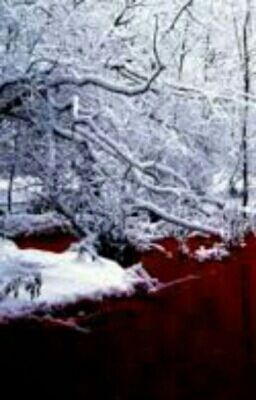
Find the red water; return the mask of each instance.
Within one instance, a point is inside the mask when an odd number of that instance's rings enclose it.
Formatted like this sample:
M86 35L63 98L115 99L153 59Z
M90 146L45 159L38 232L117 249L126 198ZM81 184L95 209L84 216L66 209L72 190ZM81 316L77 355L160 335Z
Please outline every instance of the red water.
M148 270L167 284L158 292L127 299L111 299L99 304L84 302L55 312L52 318L40 316L11 322L0 328L0 346L1 362L4 372L1 376L2 391L5 386L9 386L9 393L30 394L36 398L39 393L46 398L71 399L148 400L213 399L224 400L253 399L256 395L256 270L255 258L256 239L251 235L246 238L247 247L233 248L231 256L225 260L200 263L180 251L178 243L172 239L161 241L168 254L153 250L142 255L141 259ZM189 246L192 251L202 244L210 247L212 240L194 238L189 241Z
M62 232L64 233L54 232L50 233L31 234L25 235L17 236L14 240L17 246L21 249L36 249L54 252L59 253L63 252L68 249L71 245L77 241L73 234Z

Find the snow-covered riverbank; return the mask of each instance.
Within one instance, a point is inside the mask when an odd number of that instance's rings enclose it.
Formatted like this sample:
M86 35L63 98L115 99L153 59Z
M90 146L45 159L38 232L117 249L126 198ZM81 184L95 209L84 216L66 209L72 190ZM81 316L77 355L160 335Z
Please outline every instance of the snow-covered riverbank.
M133 269L125 270L115 262L102 258L92 259L90 255L86 254L79 256L77 252L70 250L60 254L37 250L20 250L11 241L0 240L0 292L1 296L0 305L0 316L17 316L32 312L40 308L50 308L55 305L71 303L83 298L91 300L100 300L105 297L114 296L130 296L135 292L135 288L143 282L143 278L136 272Z

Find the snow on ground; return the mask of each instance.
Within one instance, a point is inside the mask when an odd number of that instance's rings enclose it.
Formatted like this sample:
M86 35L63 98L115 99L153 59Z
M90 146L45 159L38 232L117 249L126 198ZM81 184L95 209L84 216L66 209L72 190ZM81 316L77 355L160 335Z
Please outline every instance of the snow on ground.
M94 260L87 254L79 256L77 252L70 250L61 254L56 254L48 252L36 250L20 250L11 241L5 240L0 240L0 317L6 317L22 315L40 308L50 308L54 305L69 303L81 299L99 300L105 297L111 296L132 295L135 291L135 286L144 281L140 276L132 271L124 270L116 263L106 259L100 258Z

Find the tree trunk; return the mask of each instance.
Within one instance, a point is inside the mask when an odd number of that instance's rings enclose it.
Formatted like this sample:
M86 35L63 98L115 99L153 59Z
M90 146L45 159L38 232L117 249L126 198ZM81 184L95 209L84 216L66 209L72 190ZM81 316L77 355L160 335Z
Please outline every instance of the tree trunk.
M242 134L242 155L243 159L242 168L243 189L242 206L247 208L249 201L249 170L248 147L248 124L249 110L248 95L250 92L251 87L250 74L250 56L248 42L249 33L251 17L251 7L250 0L247 0L247 7L244 25L243 30L243 53L244 59L243 82L245 98L245 103L243 111ZM245 214L246 217L246 211Z

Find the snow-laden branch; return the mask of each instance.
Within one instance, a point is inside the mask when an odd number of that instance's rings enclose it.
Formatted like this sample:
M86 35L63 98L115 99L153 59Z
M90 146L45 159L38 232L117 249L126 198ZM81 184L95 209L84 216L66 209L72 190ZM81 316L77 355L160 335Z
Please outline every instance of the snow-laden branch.
M212 235L222 237L224 236L224 232L220 229L216 229L212 227L195 222L191 222L187 220L180 218L177 217L171 214L167 211L165 211L160 208L154 204L143 200L137 200L136 203L136 208L154 213L156 215L167 222L174 224L174 225L182 227L190 231L196 231L209 234Z
M64 76L57 78L50 78L47 83L47 86L56 88L67 85L83 88L86 86L91 85L112 93L123 95L130 97L141 95L146 93L151 87L151 86L165 68L161 61L161 59L158 50L158 43L157 45L159 26L157 16L155 22L155 27L153 35L153 53L155 60L155 67L150 76L143 79L143 82L132 86L126 85L120 85L115 82L107 80L106 78L95 75L89 74L83 76L79 76L73 73L73 76Z
M247 103L255 107L256 105L256 96L251 93L246 93L237 91L232 88L228 89L225 93L220 90L216 89L210 89L204 88L194 85L181 82L172 82L170 81L166 84L172 92L172 93L180 96L184 96L188 98L197 98L206 100L208 103L210 108L213 109L215 105L224 103L231 104L235 104L239 106L243 106Z
M142 2L138 2L140 3L135 2L125 1L123 8L116 17L114 21L114 26L117 27L124 26L128 24L128 23L134 18L130 16L126 16L126 15L130 10L134 10L136 8L142 7L146 5Z
M90 132L82 127L76 127L76 132L90 140L94 141L98 145L100 145L102 149L106 151L106 145L107 147L107 151L113 151L132 167L142 172L146 173L145 167L137 161L135 161L129 153L125 152L110 138L102 133L95 123L93 121L86 118L80 118L76 123L85 124L90 127L94 135L91 135ZM196 223L187 221L168 214L167 212L162 210L155 205L151 203L143 201L137 201L136 206L152 212L154 213L166 221L190 230L194 230L211 234L222 236L222 231L217 229ZM179 190L175 188L167 187L162 188L159 186L148 184L140 179L138 179L138 183L141 184L150 191L156 191L162 194L174 194L178 196L190 199L196 201L198 205L201 199L184 190ZM59 128L56 130L70 138L72 136ZM73 135L74 141L77 137ZM79 140L83 140L80 135ZM138 174L134 175L138 178Z
M154 178L156 172L158 171L169 175L180 183L185 189L179 188L167 187L152 185L143 181L143 184L148 186L149 190L163 194L175 194L176 196L188 198L201 202L211 204L220 208L224 208L225 204L221 201L213 198L206 195L198 196L192 192L187 181L179 174L170 167L154 161L151 161L142 163L134 159L134 157L127 152L121 149L114 140L104 134L92 119L81 117L76 120L76 124L88 126L93 133L96 134L101 143L105 143L113 151L131 166L144 174ZM82 129L77 126L78 131L83 135L88 135L88 132ZM96 140L95 136L93 140ZM137 175L137 180L139 179Z
M220 208L224 208L224 202L219 201L219 200L208 197L204 195L203 196L199 196L192 192L191 190L169 186L162 186L153 184L148 182L144 180L137 174L136 175L135 173L136 179L139 183L150 191L162 196L165 195L173 195L179 198L183 198L187 200L189 200L193 202L199 207L199 203L206 203L211 204ZM200 206L201 212L206 212L201 208Z
M166 29L165 34L166 35L170 33L176 26L176 25L183 14L187 9L193 5L194 0L189 0L185 2L178 11L168 28Z
M70 140L75 140L81 143L85 142L84 137L98 145L105 151L120 158L136 170L137 170L144 174L154 178L154 171L163 171L171 176L179 182L184 185L186 189L168 186L163 186L151 184L141 179L138 174L135 174L136 180L150 191L163 195L168 194L176 195L177 197L191 200L197 203L206 203L211 204L220 208L224 208L225 204L221 201L204 195L199 197L190 190L186 181L176 172L169 167L161 164L162 163L150 162L142 163L137 160L126 150L125 151L118 146L116 142L102 132L92 119L81 117L76 120L76 132L80 134L80 136L74 136L74 133L69 132L57 125L54 126L55 132L64 138ZM83 124L89 127L94 136L87 130L82 128Z
M104 78L92 75L88 75L80 77L62 77L49 80L47 84L48 87L55 88L66 85L69 85L82 88L83 87L90 85L103 89L112 93L119 94L127 96L135 96L143 94L147 92L150 88L152 84L157 78L165 67L161 66L151 75L146 82L139 85L130 87L126 85L119 85L115 82L108 81Z
M134 158L126 149L125 151L118 146L115 141L110 138L109 136L105 135L91 118L80 117L76 119L75 124L76 124L76 128L81 134L89 136L86 130L79 128L79 125L82 126L84 125L90 128L90 129L98 138L103 143L110 147L110 149L116 153L119 157L125 161L132 167L151 177L155 177L154 171L158 171L167 174L171 176L184 186L188 187L187 181L175 171L171 167L158 163L152 161L143 163L134 159Z

